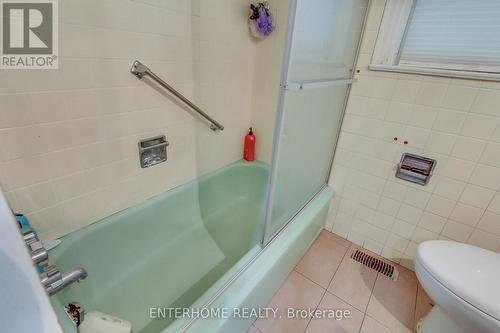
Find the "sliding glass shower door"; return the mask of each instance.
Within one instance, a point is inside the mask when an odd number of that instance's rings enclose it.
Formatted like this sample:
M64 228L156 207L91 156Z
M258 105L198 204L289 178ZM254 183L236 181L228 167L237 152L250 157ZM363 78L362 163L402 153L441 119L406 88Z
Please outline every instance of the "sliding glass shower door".
M265 244L303 207L326 185L330 171L334 151L338 137L348 91L353 79L353 71L358 47L368 6L369 0L292 0L289 21L289 29L282 75L277 127L275 132L273 161L266 214L266 227L263 243Z

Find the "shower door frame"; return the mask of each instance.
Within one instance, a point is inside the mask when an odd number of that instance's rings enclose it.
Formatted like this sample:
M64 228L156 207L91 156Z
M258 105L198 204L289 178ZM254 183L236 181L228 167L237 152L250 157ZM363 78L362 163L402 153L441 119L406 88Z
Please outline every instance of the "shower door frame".
M336 148L336 144L332 147L330 163L325 181L321 188L270 237L266 237L269 226L274 200L271 199L275 192L277 172L277 159L280 137L283 129L284 117L284 95L286 91L289 68L291 64L291 54L297 5L298 0L289 0L288 20L285 46L283 58L280 86L280 92L277 109L275 129L273 135L272 161L270 173L268 177L267 188L265 200L266 209L262 219L263 227L263 233L259 251L256 253L215 292L202 307L208 307L216 301L232 284L250 265L256 261L273 240L287 228L298 214L306 208L322 191L327 186L333 164L334 155ZM353 81L354 71L357 65L361 43L363 38L369 11L372 0L368 0L367 10L364 17L360 36L357 44L355 58L353 65L353 72L350 77ZM181 327L178 331L179 333L186 332L198 318L190 318ZM352 83L348 85L340 119L342 123L349 94ZM336 140L340 136L340 127Z
M367 21L371 6L372 0L367 0L367 8L364 16L360 34L357 44L350 79L337 79L329 81L344 81L349 80L350 82L346 83L347 87L340 117L340 125L335 142L330 153L330 161L327 174L323 184L313 196L309 199L281 226L270 235L269 232L271 228L272 218L278 173L278 159L280 148L280 143L284 127L285 110L285 96L291 82L288 81L289 74L292 62L292 51L294 48L294 43L295 25L297 9L298 0L290 0L289 5L287 29L283 60L281 67L280 89L277 108L276 123L273 135L272 156L265 203L266 206L262 220L264 224L261 244L264 248L293 221L296 216L310 204L324 189L328 185L333 165L337 145L340 135L348 100L353 83L357 81L355 77L355 70L357 67L361 46L365 33Z

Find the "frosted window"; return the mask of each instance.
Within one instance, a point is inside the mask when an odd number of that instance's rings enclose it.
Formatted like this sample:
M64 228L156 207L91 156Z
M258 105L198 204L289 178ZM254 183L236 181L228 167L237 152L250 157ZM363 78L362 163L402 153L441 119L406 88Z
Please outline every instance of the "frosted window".
M403 43L400 61L400 65L425 64L430 67L450 69L492 72L497 72L500 65L500 0L417 0L414 11L409 23L406 37Z
M297 14L294 31L294 41L292 53L292 63L289 80L294 81L351 78L357 47L363 24L363 20L367 9L367 0L361 0L302 0L297 2Z

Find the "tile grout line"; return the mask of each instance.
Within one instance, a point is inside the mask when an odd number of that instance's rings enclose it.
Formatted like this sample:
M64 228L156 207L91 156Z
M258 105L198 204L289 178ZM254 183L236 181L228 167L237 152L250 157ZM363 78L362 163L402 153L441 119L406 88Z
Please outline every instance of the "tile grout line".
M252 322L251 329L252 327L256 330L258 331L256 332L263 333L262 331L257 328L257 327L253 325L253 324Z
M418 295L419 291L419 283L417 278L417 284L415 296L415 301L413 315L413 326L415 326L418 319L416 318L417 310Z
M497 189L490 200L489 200L488 204L481 214L478 221L474 227L473 226L474 229L467 238L466 242L468 243L466 244L470 244L469 242L475 230L479 230L485 232L487 232L478 226L481 222L484 216L489 210L489 208L494 200L495 200L496 194L500 192L500 190L498 187Z
M328 288L327 287L326 292L340 299L346 303L351 306L355 309L363 313L363 314L366 313L367 308L368 306L368 302L366 305L364 310L361 310L359 309L348 300L344 299L343 297L339 296L332 292L328 290ZM370 290L370 297L372 293L375 285L375 283L379 273L378 272L374 270L376 274L375 280ZM340 266L346 258L349 259L351 258L344 256L339 266L340 269ZM348 251L351 249L352 245L359 247L360 246L353 244L355 243L351 243L351 245L348 249ZM334 277L333 276L328 287L330 286L332 282Z
M330 280L328 286L330 285L340 266L340 265L344 259L346 254L348 251L350 247L348 248L346 248L341 260ZM324 292L320 300L315 308L316 311L324 298L327 292L327 288L329 287L325 288L321 287L322 288ZM302 332L305 333L307 330L312 320L312 318L309 318L308 322L305 328Z
M377 274L371 291L370 296L365 309L364 316L362 322L362 326L361 326L359 331L360 333L363 326L365 319L368 314L367 313L368 307L371 301L373 295L373 291L375 287L377 281L379 277L379 273L377 271Z
M371 318L383 327L390 331L391 332L393 332L393 330L385 325L385 324L380 322L377 318L372 317L368 315L369 314L365 312L365 316L364 315L363 321L363 323L366 316L368 316ZM373 290L372 290L367 307L368 310L368 306L372 298L373 294ZM380 276L379 272L378 274L377 272L377 277L374 284L374 287Z
M365 308L364 314L360 329L359 328L359 332L361 332L361 330L365 321L367 314L368 307L372 298L374 289L377 281L379 277L380 273L376 271L375 270L376 274L375 279L373 285L371 289L370 296L366 305Z
M296 270L297 265L296 264L290 273L287 277L287 280L290 275L290 274L294 272L298 274L319 287L325 291L326 293L326 288L323 287L305 275L300 272L300 271ZM342 258L341 262L352 244L352 241L349 246L350 247L346 247L346 250ZM254 326L258 331L262 333L254 324L257 320L252 321L252 326ZM317 239L316 238L309 248L310 249L317 240L319 238L319 234ZM324 292L323 295L320 300L318 304L318 307L321 302L325 294ZM304 333L308 326L311 319L309 319L309 321L303 333ZM272 297L273 297L279 292L279 288L278 291L275 292ZM307 254L307 251L301 258L299 261ZM328 232L335 235L337 235L332 232ZM334 274L335 275L338 269L338 266L337 269ZM330 282L330 284L333 277L333 275L330 281ZM283 283L280 287L280 289L283 285Z
M322 286L320 285L316 282L312 280L308 277L299 271L295 269L293 271L297 273L306 279L310 282L314 284L324 290L327 290Z

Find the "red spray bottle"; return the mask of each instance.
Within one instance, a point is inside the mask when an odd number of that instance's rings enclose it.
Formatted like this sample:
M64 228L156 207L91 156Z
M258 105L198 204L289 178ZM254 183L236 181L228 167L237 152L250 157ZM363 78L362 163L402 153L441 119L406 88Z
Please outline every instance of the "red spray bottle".
M244 142L244 151L243 158L247 161L254 161L255 157L255 144L256 138L254 134L253 135L253 130L251 126L248 133L245 137Z

